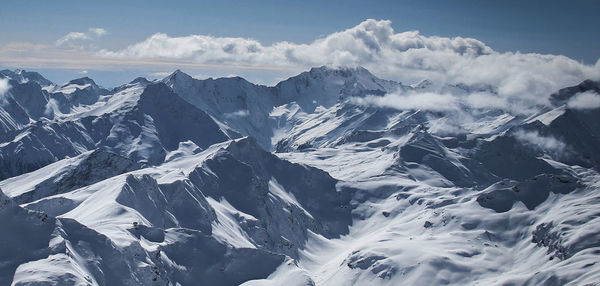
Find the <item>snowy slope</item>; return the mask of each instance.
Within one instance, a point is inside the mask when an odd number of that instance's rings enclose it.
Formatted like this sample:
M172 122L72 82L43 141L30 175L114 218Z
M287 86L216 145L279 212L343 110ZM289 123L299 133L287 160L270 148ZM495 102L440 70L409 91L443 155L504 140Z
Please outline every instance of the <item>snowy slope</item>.
M310 231L329 237L336 237L347 232L351 222L349 204L350 194L336 188L337 181L321 170L284 161L263 150L251 139L242 139L214 146L193 156L176 159L157 167L148 168L123 174L99 181L91 174L81 174L79 181L90 181L89 185L69 191L50 194L43 198L23 204L27 209L36 210L60 219L73 219L111 240L117 250L134 254L134 262L148 264L147 268L156 269L157 281L188 284L201 278L216 284L233 285L254 278L262 278L274 271L287 255L296 257L298 248L303 246ZM48 178L57 177L63 182L71 182L63 173L83 169L89 162L93 153L82 159L60 161L45 168L3 182L3 189L17 189L30 180L33 174ZM35 191L55 186L46 179L34 185ZM97 274L92 277L97 281L105 280L106 276Z
M79 78L59 87L33 72L1 71L0 76L9 79L10 88L0 103L0 252L0 285L441 285L593 285L599 281L600 223L597 210L600 199L600 109L572 104L583 93L598 92L599 83L591 80L561 90L537 102L500 98L495 87L486 85L442 84L426 80L410 86L378 78L363 68L318 67L271 86L256 85L238 77L198 80L178 70L159 82L139 78L111 90L98 87L91 78ZM482 100L500 104L480 104Z

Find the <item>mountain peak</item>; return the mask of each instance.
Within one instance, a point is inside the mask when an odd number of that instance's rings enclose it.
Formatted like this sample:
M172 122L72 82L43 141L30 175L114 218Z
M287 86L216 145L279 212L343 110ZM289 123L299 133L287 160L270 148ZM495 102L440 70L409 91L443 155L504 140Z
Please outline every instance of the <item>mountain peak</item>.
M433 82L431 80L427 79L424 79L422 80L416 84L410 86L416 89L425 89L430 87L433 86Z
M303 110L311 112L318 106L329 107L350 97L360 97L370 94L382 94L404 88L401 84L396 82L384 80L378 78L363 67L342 67L322 66L312 68L307 72L303 72L278 83L275 87L279 93L281 102L296 102Z
M192 78L191 76L184 72L179 69L175 70L169 77L177 77Z
M563 104L567 102L570 98L579 93L590 91L595 91L596 93L600 93L600 82L587 79L577 85L561 89L555 93L550 95L550 101L554 106L558 106Z
M13 71L9 70L0 70L0 76L7 77L17 81L22 82L32 81L37 83L41 86L49 86L54 84L51 81L45 78L40 74L36 72L27 71L22 69L17 69Z
M176 82L190 82L194 80L191 76L185 73L179 69L177 69L172 73L168 76L163 79L162 82L166 83L168 85L174 84Z
M73 84L75 85L79 85L83 86L84 85L88 85L97 86L95 82L90 78L86 76L87 77L77 78L79 79L74 79L68 82L68 83L64 86Z
M147 79L143 77L138 77L136 78L128 84L137 84L135 83L148 84L152 82Z

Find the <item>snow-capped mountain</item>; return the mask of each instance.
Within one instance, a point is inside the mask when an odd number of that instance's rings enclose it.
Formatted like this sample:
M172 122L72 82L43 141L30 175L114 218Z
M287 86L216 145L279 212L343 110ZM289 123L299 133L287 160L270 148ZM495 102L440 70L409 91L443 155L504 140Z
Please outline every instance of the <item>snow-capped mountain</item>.
M76 156L87 151L102 147L143 164L158 164L164 161L167 152L177 149L180 142L190 141L203 149L213 144L224 141L229 138L208 115L176 95L165 84L157 83L152 85L135 84L126 89L110 95L102 96L98 94L98 100L85 106L80 106L68 114L62 114L53 120L43 118L16 130L2 134L4 144L0 146L1 167L0 178L6 178L34 170L64 158ZM76 88L76 93L82 89Z
M426 79L412 86L378 78L363 68L317 67L272 86L257 85L238 77L198 80L178 70L161 80L137 79L113 89L102 88L87 76L58 86L34 72L3 70L0 75L11 86L0 99L0 285L521 285L592 285L600 280L600 224L597 212L600 201L600 109L572 104L583 93L599 93L600 82L588 80L530 103L502 97L492 85L441 84Z

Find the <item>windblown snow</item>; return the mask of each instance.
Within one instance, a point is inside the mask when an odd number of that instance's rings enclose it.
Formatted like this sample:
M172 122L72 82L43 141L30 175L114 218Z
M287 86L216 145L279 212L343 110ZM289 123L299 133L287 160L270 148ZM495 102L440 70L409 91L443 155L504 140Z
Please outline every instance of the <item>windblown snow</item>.
M238 77L198 80L178 70L164 79L152 81L140 78L113 89L102 88L87 76L58 86L35 72L0 70L0 285L441 285L596 285L600 279L600 121L599 82L590 80L557 91L534 105L516 107L505 98L498 97L495 86L437 83L426 80L412 86L378 78L363 68L323 67L309 70L272 86L256 85Z

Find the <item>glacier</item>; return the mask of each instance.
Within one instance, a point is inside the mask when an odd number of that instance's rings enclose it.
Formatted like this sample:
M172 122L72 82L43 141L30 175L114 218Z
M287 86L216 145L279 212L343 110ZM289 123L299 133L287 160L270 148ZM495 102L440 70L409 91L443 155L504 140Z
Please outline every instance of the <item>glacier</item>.
M271 86L256 85L240 77L197 79L179 70L160 80L137 79L114 88L103 88L87 76L57 85L36 72L1 70L0 79L7 81L9 89L0 98L0 285L503 285L595 285L600 279L600 172L600 108L570 104L582 93L600 93L600 81L589 80L561 89L534 103L500 96L495 86L439 83L427 80L411 85L378 78L363 67L316 67Z

